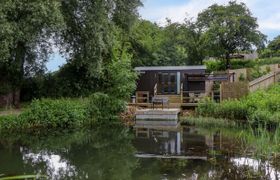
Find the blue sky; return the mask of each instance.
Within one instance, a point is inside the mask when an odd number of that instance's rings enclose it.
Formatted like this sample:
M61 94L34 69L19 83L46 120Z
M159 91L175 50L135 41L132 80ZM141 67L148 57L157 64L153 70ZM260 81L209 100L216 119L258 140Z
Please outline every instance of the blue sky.
M164 25L166 17L170 19L174 22L183 22L185 18L196 18L197 14L206 8L215 3L220 4L226 4L230 0L142 0L144 5L144 6L139 9L140 16L144 19L159 23ZM261 32L267 35L269 40L271 40L278 35L280 35L280 0L236 0L239 2L244 2L249 8L253 14L253 16L258 19L259 29ZM59 66L65 63L65 59L61 57L57 52L51 56L50 60L47 64L48 70L53 71L58 70Z

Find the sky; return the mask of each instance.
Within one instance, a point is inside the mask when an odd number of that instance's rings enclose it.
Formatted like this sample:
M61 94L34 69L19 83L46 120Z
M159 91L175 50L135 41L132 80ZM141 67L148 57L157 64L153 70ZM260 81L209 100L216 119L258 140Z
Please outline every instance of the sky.
M215 3L222 5L226 4L231 0L142 0L144 6L139 9L139 11L141 18L164 25L165 19L168 18L172 20L172 22L184 22L184 18L196 18L198 13ZM239 2L244 2L252 12L253 16L257 18L259 26L259 30L267 36L269 41L278 35L280 35L280 0L236 0ZM47 67L49 71L53 71L58 70L60 66L66 62L65 58L61 57L58 53L54 53L51 57L49 62L47 63Z

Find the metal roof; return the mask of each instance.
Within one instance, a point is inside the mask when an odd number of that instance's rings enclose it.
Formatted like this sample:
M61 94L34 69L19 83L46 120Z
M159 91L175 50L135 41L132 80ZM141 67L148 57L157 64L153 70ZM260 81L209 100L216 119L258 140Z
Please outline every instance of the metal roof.
M189 70L206 70L206 66L202 65L198 65L200 66L153 66L141 67L137 67L133 69L136 71L172 71Z

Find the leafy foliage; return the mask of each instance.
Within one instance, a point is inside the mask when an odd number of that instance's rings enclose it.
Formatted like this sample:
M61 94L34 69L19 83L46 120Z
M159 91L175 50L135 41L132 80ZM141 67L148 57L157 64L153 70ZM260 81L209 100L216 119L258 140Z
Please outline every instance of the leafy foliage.
M279 120L280 114L279 115L280 107L280 84L271 87L267 90L260 90L256 92L252 93L245 97L239 100L230 100L222 102L218 104L211 101L206 101L200 104L196 111L198 115L202 116L220 118L224 118L234 120L246 120L254 124L263 123L271 124L276 123L280 123L280 118Z
M240 51L249 50L255 45L261 49L264 45L265 36L261 32L257 30L258 26L256 18L252 17L252 13L249 10L244 3L238 3L235 1L230 1L228 5L219 5L215 4L209 7L198 15L197 24L205 33L204 35L205 37L208 49L207 51L209 56L216 57L222 57L227 59L227 65L228 67L230 54Z
M231 69L251 68L256 68L263 65L278 64L280 64L280 59L279 57L276 57L272 58L266 58L254 60L249 60L235 59L231 60ZM225 65L227 64L223 61L217 60L208 60L203 62L206 65L207 69L207 71L211 72L216 71L222 71L226 70Z
M117 115L125 109L125 105L124 101L121 100L103 93L95 93L89 97L89 102L87 108L92 122L90 123L105 124L111 124L115 122L120 122Z
M36 73L41 73L44 69L44 64L48 58L48 55L52 49L50 39L54 36L54 32L62 26L62 17L60 13L60 5L59 1L32 1L10 0L0 2L0 20L1 24L0 39L0 83L4 82L10 84L10 88L6 93L13 89L20 87L23 76Z

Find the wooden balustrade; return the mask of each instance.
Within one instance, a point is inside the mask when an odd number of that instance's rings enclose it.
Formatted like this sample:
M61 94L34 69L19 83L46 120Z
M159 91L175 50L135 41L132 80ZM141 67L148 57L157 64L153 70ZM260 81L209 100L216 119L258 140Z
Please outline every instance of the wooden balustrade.
M181 97L182 103L197 103L206 96L206 92L204 91L182 91L181 93Z
M158 95L157 94L158 88L158 84L156 83L154 87L154 96Z
M136 103L149 103L149 91L137 91L136 94Z

